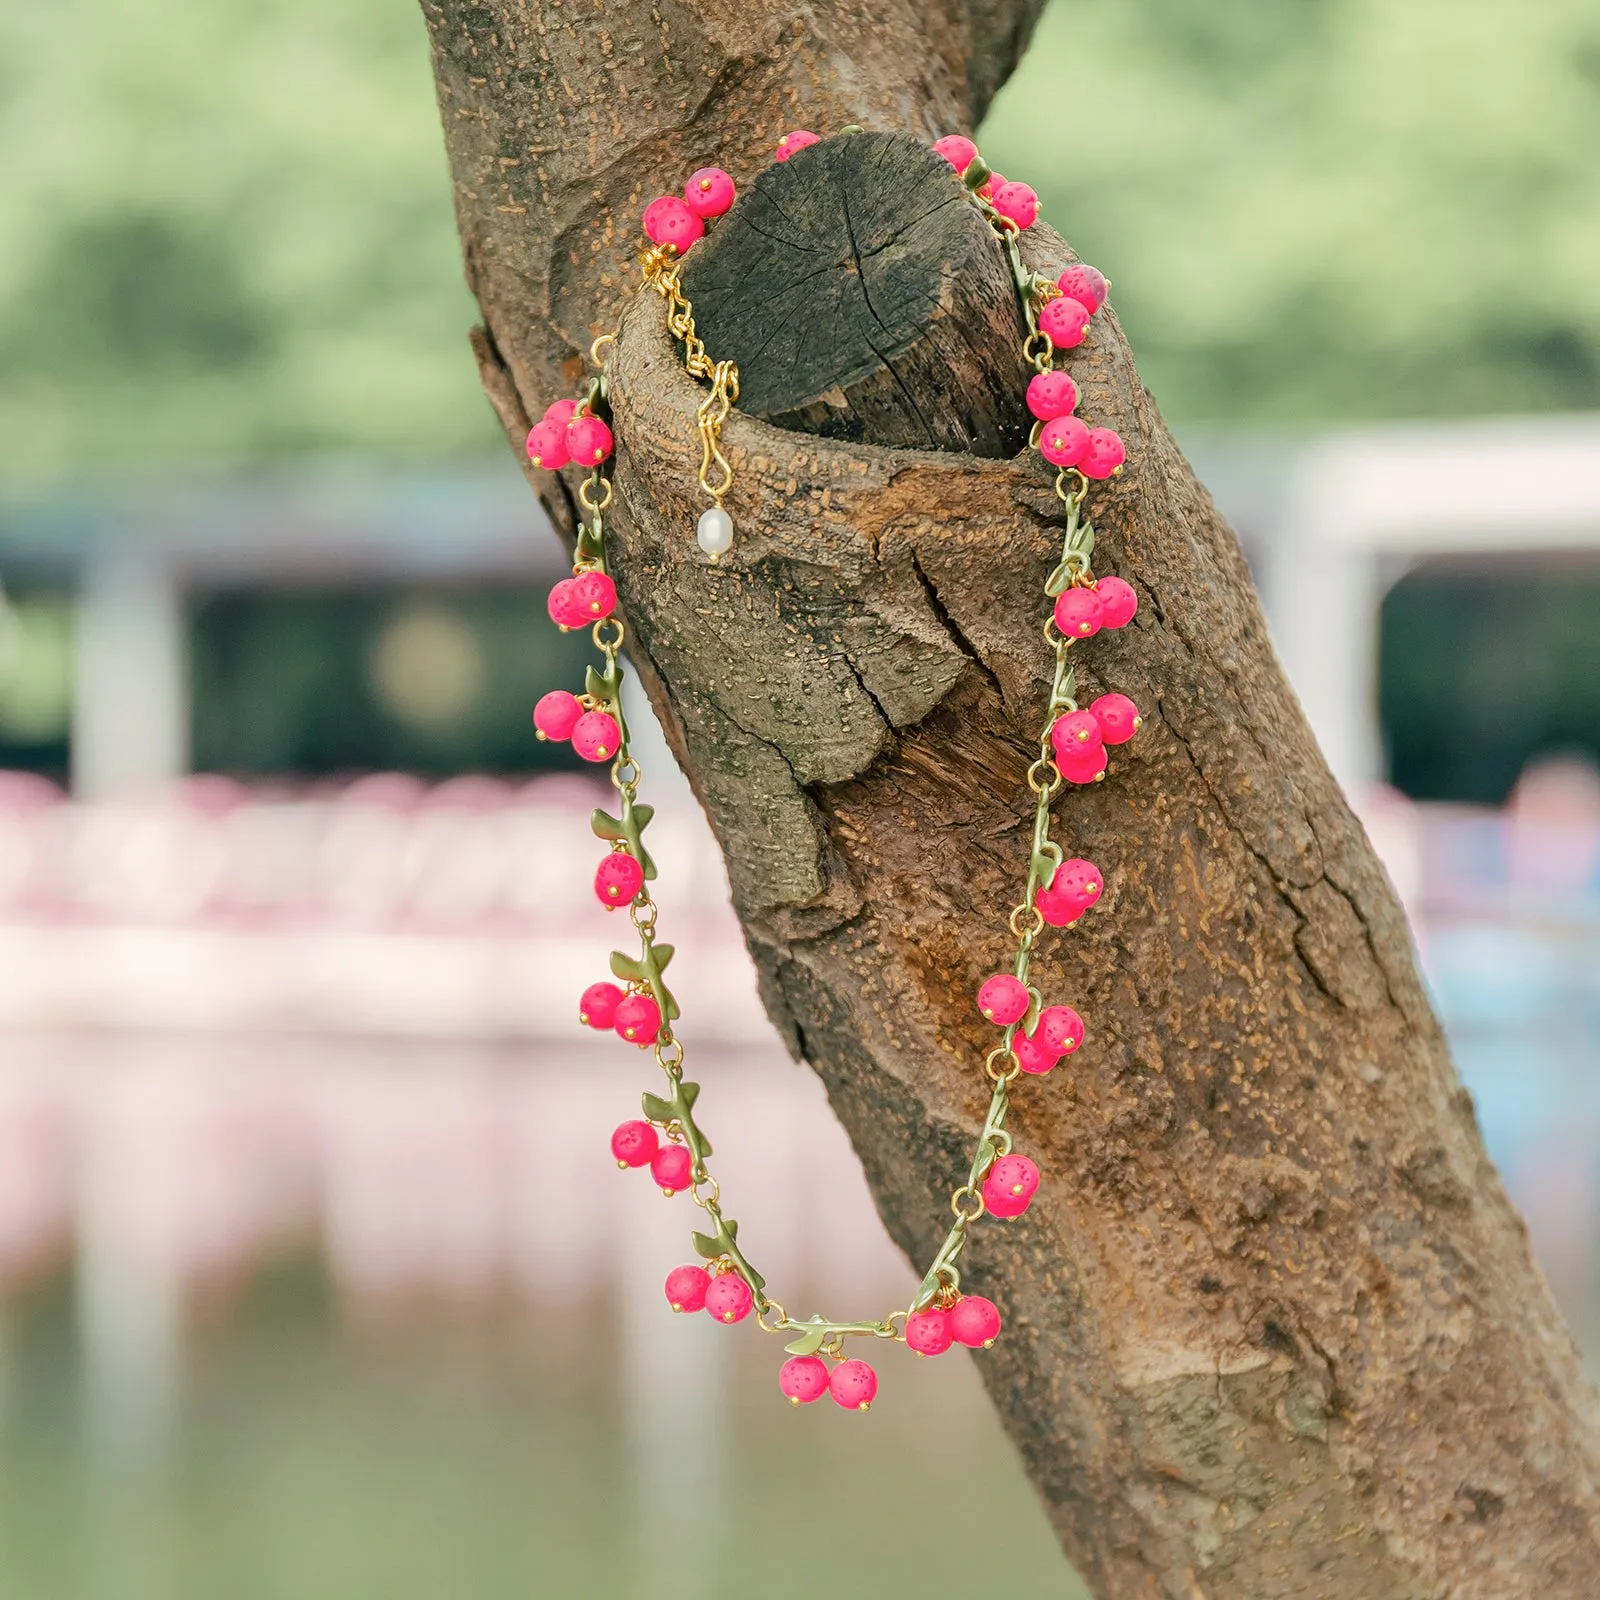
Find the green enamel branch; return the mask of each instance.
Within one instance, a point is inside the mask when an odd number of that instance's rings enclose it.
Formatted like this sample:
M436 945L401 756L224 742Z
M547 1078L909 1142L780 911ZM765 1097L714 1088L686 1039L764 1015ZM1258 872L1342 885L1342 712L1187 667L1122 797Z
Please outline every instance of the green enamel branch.
M613 975L626 982L643 983L649 988L660 1010L664 1022L670 1023L680 1015L680 1010L662 975L674 952L674 947L668 944L658 944L641 933L641 952L638 958L630 957L621 952L612 952L609 963Z
M657 878L656 866L641 840L642 831L654 817L654 808L647 804L636 803L629 796L623 795L620 817L612 817L604 808L597 808L591 815L590 826L596 837L609 842L624 842L632 855L639 863L646 881Z

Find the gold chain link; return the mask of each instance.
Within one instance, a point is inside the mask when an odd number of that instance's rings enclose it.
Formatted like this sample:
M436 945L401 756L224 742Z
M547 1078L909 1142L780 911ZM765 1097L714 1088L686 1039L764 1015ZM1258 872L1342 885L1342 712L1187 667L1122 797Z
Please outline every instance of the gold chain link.
M685 345L684 365L690 376L711 380L711 388L697 410L697 428L703 452L697 481L719 508L734 479L733 469L719 446L722 428L739 395L739 371L732 360L713 361L697 332L692 304L681 290L681 261L669 246L658 246L646 252L640 260L645 282L666 300L668 330Z

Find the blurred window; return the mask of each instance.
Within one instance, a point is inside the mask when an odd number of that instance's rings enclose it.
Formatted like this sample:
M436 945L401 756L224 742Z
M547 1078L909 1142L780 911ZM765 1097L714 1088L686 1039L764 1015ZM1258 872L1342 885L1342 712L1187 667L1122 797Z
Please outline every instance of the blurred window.
M57 591L0 591L0 767L39 771L60 781L66 776L72 695L72 613L70 597Z
M1388 592L1382 606L1380 640L1380 714L1392 783L1412 799L1502 804L1530 759L1563 751L1600 759L1600 557L1530 558L1519 554L1515 559L1434 561L1412 570Z
M466 770L515 773L579 767L570 750L536 740L529 717L536 698L555 686L580 690L592 650L585 635L562 636L549 627L542 588L522 584L413 590L387 587L220 590L192 598L189 623L192 745L194 769L252 775L318 775L363 770L401 770L444 775Z

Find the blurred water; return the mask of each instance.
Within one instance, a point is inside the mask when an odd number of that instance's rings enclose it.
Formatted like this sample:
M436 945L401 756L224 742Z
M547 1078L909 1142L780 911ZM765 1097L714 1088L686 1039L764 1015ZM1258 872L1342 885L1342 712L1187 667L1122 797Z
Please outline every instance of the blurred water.
M685 1253L686 1208L609 1162L605 1134L637 1103L640 1057L570 1025L571 995L602 971L615 932L586 889L595 849L584 822L595 791L577 780L439 785L383 777L312 791L267 793L202 779L146 800L82 806L21 778L0 785L0 1596L159 1600L560 1596L904 1593L924 1580L902 1551L940 1550L939 1587L988 1587L1001 1549L1009 1582L1078 1593L963 1352L931 1363L888 1352L870 1417L780 1403L769 1340L668 1313L659 1281ZM1600 996L1600 828L1577 777L1564 790L1529 780L1507 813L1419 807L1378 792L1366 817L1410 910L1427 971L1486 1130L1564 1308L1596 1349ZM760 1013L717 859L692 812L681 804L661 817L662 919L681 947L686 1042L713 1115L720 1178L764 1265L794 1304L903 1304L912 1276L877 1224L859 1171L814 1077L783 1057Z

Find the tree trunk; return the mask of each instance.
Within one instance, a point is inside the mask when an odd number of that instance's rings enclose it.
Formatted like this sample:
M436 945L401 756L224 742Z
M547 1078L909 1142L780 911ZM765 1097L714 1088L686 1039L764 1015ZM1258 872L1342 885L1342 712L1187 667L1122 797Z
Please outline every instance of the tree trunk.
M1026 863L1032 798L1024 783L1049 683L1039 597L1059 539L1049 477L1021 438L1019 329L993 241L962 247L963 214L924 204L918 153L899 140L819 146L782 175L800 230L752 244L753 196L690 256L685 275L713 358L744 349L754 415L735 411L725 431L738 543L717 568L695 550L698 399L630 262L643 203L713 161L747 185L788 127L863 125L928 138L975 123L1032 27L1034 5L739 6L425 2L469 276L485 319L474 340L487 389L516 447L544 402L577 390L590 338L622 322L612 373L619 449L611 538L637 665L725 850L736 903L774 1023L825 1081L893 1237L919 1263L938 1243L987 1098L975 986L1008 958L1004 921ZM1056 838L1106 871L1106 897L1072 932L1042 941L1040 987L1086 1015L1086 1047L1019 1096L1011 1126L1047 1178L1026 1218L977 1230L963 1282L1002 1305L1008 1333L979 1365L1070 1556L1101 1600L1474 1600L1600 1596L1600 1414L1479 1136L1416 975L1401 910L1281 677L1238 546L1165 430L1109 315L1071 361L1087 418L1124 434L1129 468L1090 494L1098 571L1125 575L1141 594L1136 625L1075 650L1081 685L1130 693L1147 719L1106 780L1058 802ZM894 247L897 301L861 314L849 297L888 266L860 231L909 214L926 230ZM747 336L753 304L797 312L792 381L765 369ZM544 504L570 530L574 487L533 473ZM1024 245L1042 269L1072 259L1056 237L1035 228Z

